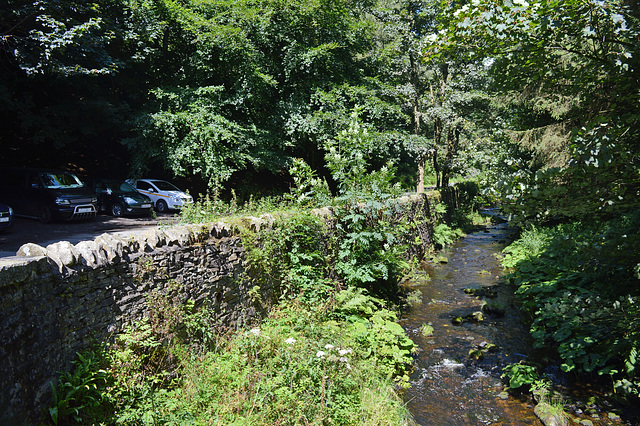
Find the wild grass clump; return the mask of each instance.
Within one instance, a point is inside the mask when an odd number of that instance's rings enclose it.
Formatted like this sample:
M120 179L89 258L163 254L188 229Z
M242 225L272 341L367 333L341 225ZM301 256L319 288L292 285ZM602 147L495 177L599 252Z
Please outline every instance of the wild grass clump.
M232 189L230 200L224 200L216 193L202 195L193 203L182 208L179 215L179 220L184 223L207 223L236 218L243 216L258 216L265 213L273 214L280 212L294 211L298 210L300 206L293 201L290 196L275 196L255 198L251 197L245 201L240 201Z

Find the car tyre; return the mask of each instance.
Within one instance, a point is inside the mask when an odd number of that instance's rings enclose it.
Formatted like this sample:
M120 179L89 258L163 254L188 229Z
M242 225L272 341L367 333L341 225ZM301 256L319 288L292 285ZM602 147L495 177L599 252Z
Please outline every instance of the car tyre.
M115 217L119 217L123 215L124 210L122 205L118 203L116 203L111 206L111 214Z
M163 200L159 200L156 205L156 210L160 213L167 213L169 209L167 203Z
M50 223L52 220L52 216L50 208L45 206L41 206L38 210L38 218L41 223Z

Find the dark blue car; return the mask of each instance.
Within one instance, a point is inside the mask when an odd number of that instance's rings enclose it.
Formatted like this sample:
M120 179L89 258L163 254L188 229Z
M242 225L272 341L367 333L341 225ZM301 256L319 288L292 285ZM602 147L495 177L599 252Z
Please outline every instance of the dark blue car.
M0 231L3 231L12 227L13 223L13 212L12 208L0 202Z

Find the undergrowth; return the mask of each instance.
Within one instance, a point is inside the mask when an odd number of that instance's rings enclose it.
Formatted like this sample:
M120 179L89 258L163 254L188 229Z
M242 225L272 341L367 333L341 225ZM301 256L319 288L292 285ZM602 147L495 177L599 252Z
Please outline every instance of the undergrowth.
M165 316L161 327L154 327L149 319L128 328L111 345L104 345L80 357L73 372L62 375L56 392L57 398L50 412L54 424L235 424L258 425L285 424L328 424L349 425L406 424L412 421L395 389L407 386L414 345L397 323L396 313L385 308L385 302L370 296L362 288L340 291L323 304L306 304L297 299L283 302L259 326L242 332L226 333L220 329L213 339L203 337L202 328L212 331L206 310L193 310L192 305L185 305L180 315ZM176 306L170 296L154 296L167 299L157 306Z
M618 396L636 398L640 391L639 359L640 339L640 258L640 212L634 212L613 220L602 222L561 224L555 227L531 227L523 231L520 238L505 249L504 265L512 270L507 279L517 287L516 294L531 320L531 333L536 347L548 351L553 347L553 355L560 359L562 371L610 378L612 388Z

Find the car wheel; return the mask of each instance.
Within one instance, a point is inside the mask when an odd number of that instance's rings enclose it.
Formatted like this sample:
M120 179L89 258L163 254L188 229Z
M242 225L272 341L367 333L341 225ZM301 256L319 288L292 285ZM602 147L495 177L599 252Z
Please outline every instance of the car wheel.
M41 223L50 223L52 219L51 209L45 206L41 206L38 211L38 218Z
M156 208L159 213L164 213L168 212L168 207L167 203L163 200L159 200L156 205Z
M123 215L123 206L118 203L116 203L111 206L111 214L115 217L119 217Z

